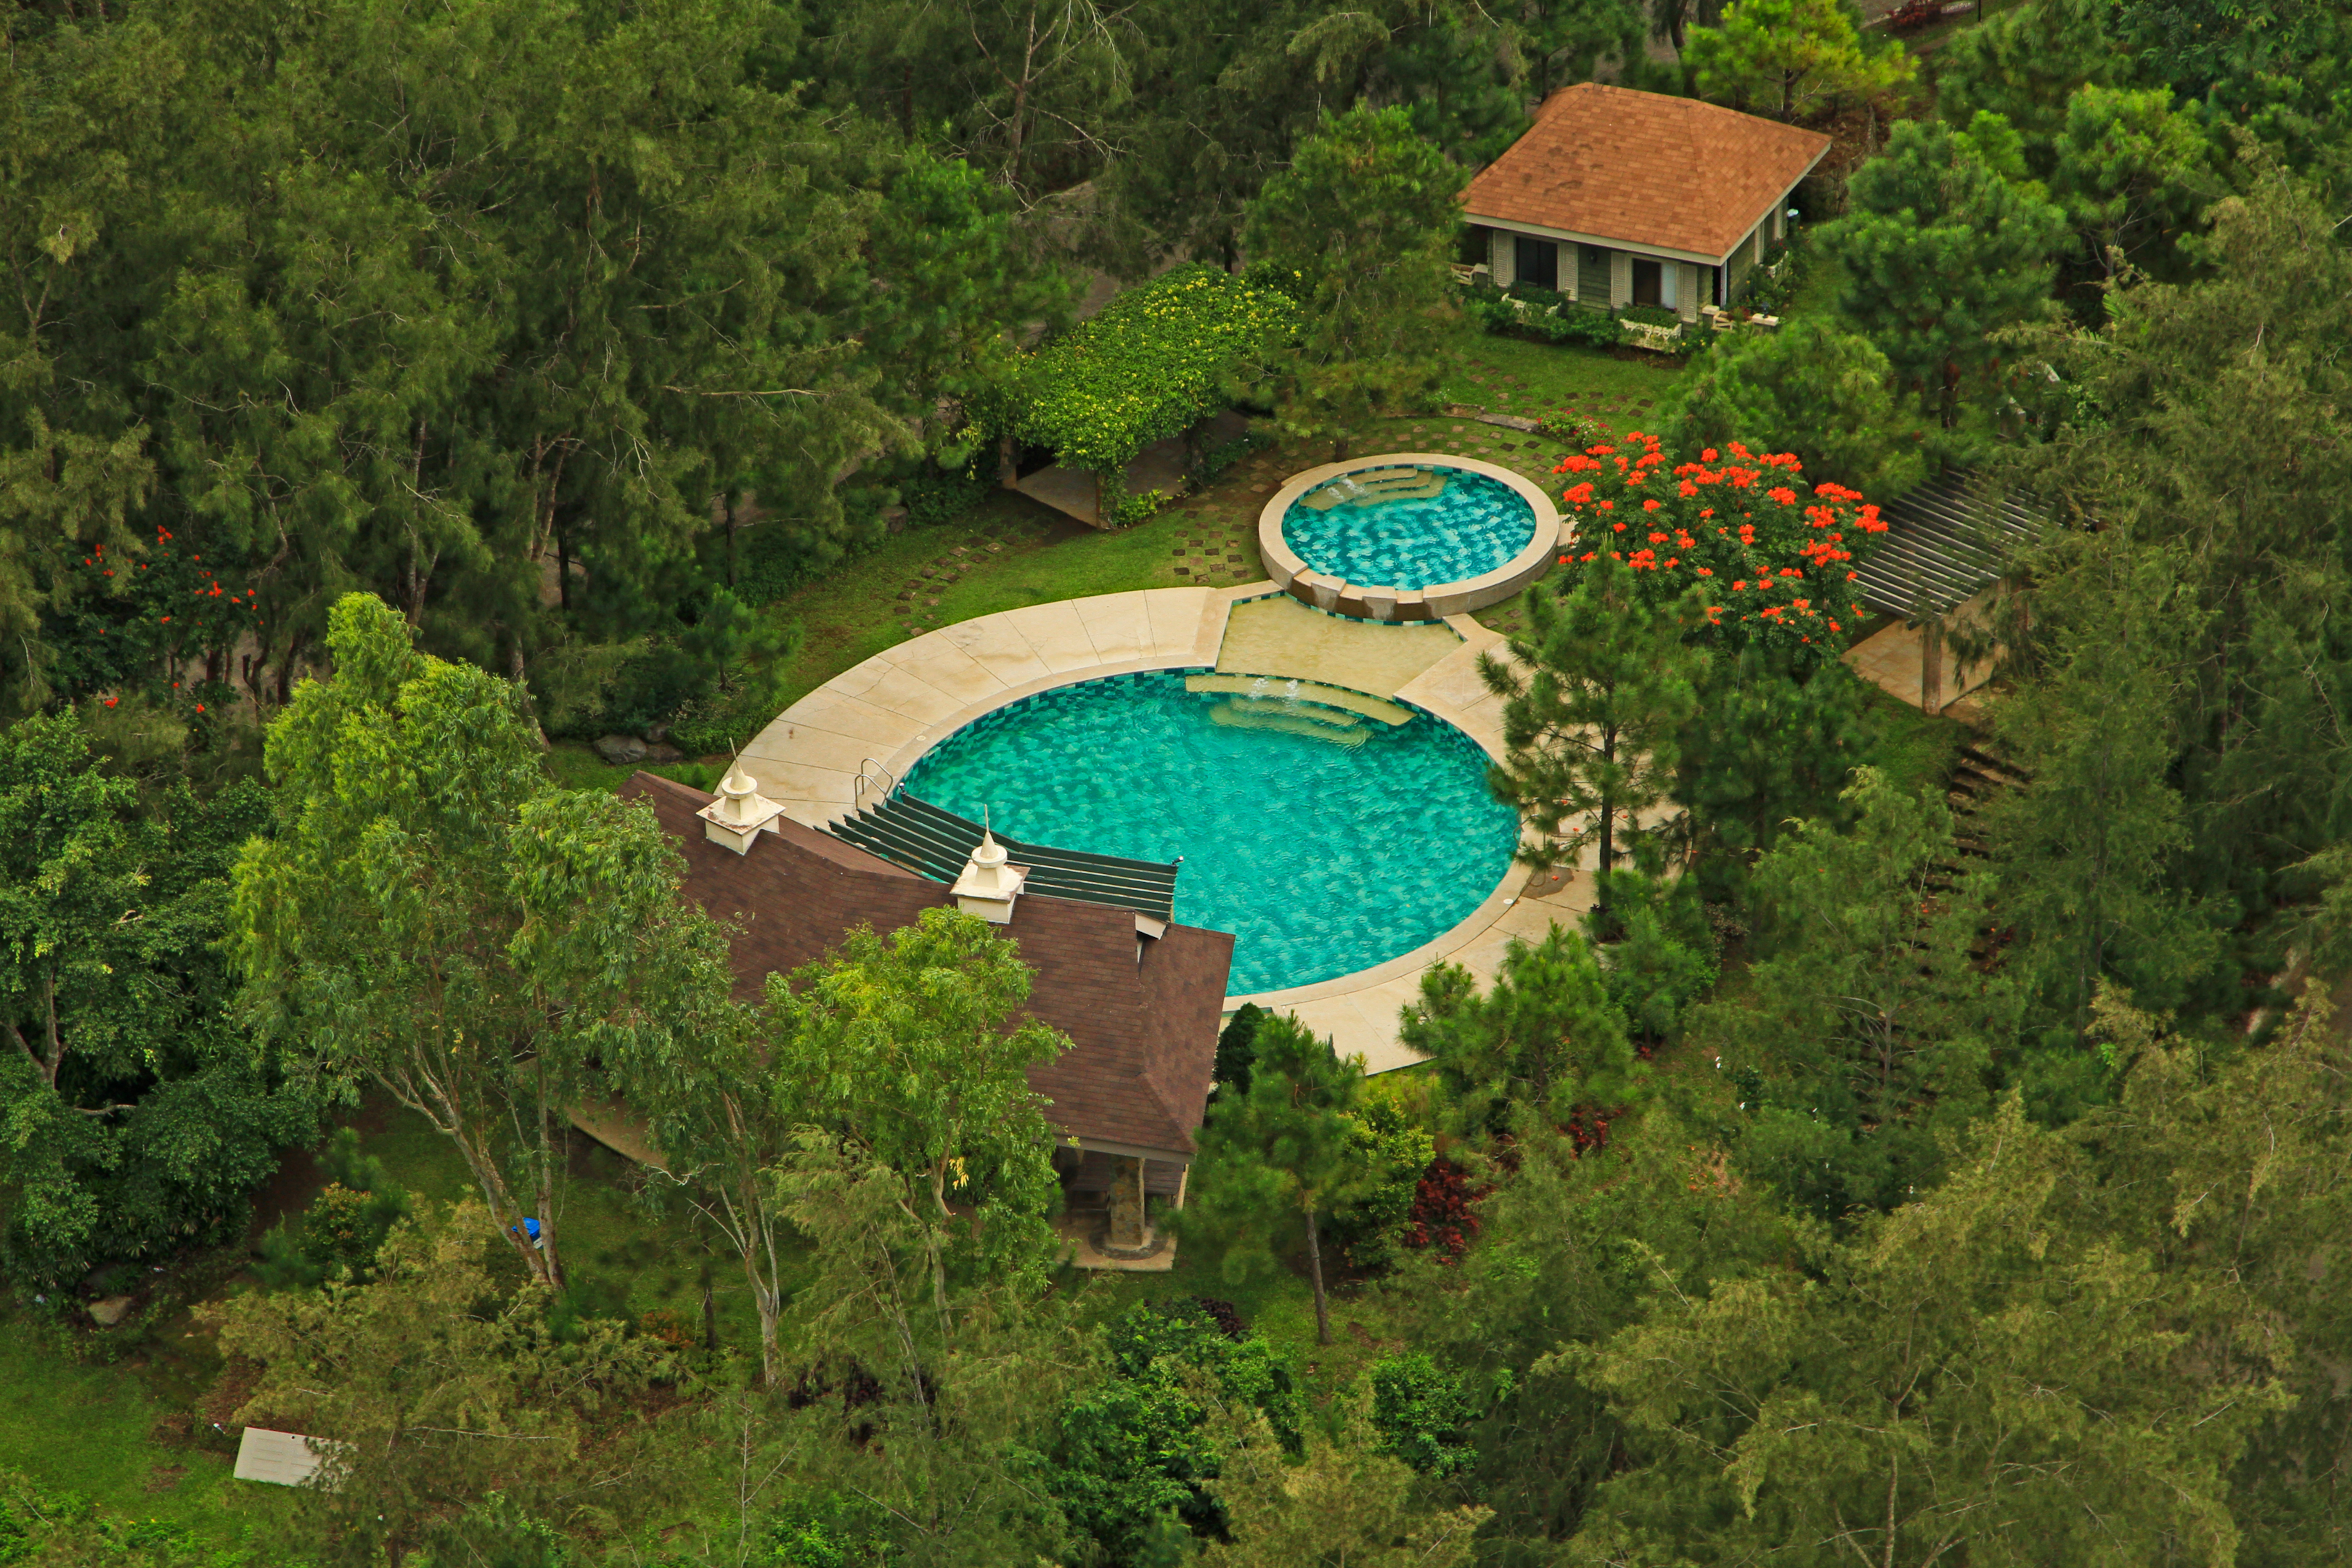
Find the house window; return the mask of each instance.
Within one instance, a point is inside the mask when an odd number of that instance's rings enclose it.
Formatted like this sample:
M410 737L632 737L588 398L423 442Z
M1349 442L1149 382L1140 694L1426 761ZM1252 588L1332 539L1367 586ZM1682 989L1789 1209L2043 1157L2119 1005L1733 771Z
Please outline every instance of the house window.
M1657 306L1663 302L1662 266L1658 261L1636 258L1632 261L1632 304Z
M1516 279L1522 283L1550 289L1558 289L1558 247L1554 243L1520 235L1516 240Z

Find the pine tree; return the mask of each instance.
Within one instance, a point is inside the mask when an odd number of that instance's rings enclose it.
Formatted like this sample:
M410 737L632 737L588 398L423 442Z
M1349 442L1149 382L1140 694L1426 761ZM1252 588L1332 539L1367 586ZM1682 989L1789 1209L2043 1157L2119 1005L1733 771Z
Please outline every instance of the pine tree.
M1276 1235L1289 1227L1279 1216L1297 1215L1302 1222L1320 1343L1331 1343L1319 1232L1319 1220L1349 1197L1354 1174L1355 1124L1350 1117L1363 1077L1360 1060L1337 1058L1328 1041L1318 1038L1289 1014L1262 1019L1255 1032L1249 1092L1219 1094L1200 1138L1195 1202L1183 1223L1186 1235L1223 1246L1227 1277L1244 1278L1272 1266Z
M1698 707L1695 683L1706 658L1685 639L1704 616L1698 595L1656 608L1636 591L1633 570L1604 551L1586 565L1565 597L1538 583L1528 590L1528 630L1507 640L1508 662L1483 653L1477 666L1486 688L1505 700L1506 760L1489 770L1496 795L1517 807L1535 840L1523 843L1518 858L1538 869L1572 863L1588 845L1597 847L1601 900L1620 855L1643 847L1658 831L1644 819L1665 797L1676 765L1675 741Z
M1996 376L2012 353L1992 340L1992 333L2046 313L2053 277L2052 259L2064 234L2064 216L2033 187L2011 182L1985 157L1970 133L1906 121L1895 127L1885 153L1856 170L1849 184L1849 211L1814 231L1814 245L1841 272L1834 307L1843 320L1885 352L1901 383L1920 394L1928 411L1948 429L1958 423L1964 388Z
M1404 1010L1400 1034L1404 1044L1432 1058L1465 1131L1477 1135L1520 1131L1527 1120L1563 1127L1580 1105L1610 1110L1636 1097L1645 1075L1627 1037L1625 1018L1612 997L1601 969L1582 937L1554 923L1541 944L1512 939L1489 989L1482 996L1473 974L1456 964L1437 963L1422 976L1420 998Z

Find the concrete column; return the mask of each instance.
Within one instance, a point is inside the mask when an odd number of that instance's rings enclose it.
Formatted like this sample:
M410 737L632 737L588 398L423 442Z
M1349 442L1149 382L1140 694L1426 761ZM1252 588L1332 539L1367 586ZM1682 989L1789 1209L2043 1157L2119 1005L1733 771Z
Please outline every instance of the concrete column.
M1920 627L1921 647L1921 705L1924 712L1930 715L1938 714L1942 705L1943 642L1941 618L1932 616L1925 619Z
M1147 1215L1145 1181L1147 1161L1139 1158L1119 1160L1118 1174L1108 1199L1109 1227L1108 1245L1114 1249L1139 1251L1150 1247L1153 1237Z
M1709 291L1710 280L1706 269L1690 263L1674 262L1669 264L1680 273L1677 289L1677 312L1685 322L1695 322L1698 318L1700 305Z
M1622 251L1611 251L1610 256L1610 296L1609 304L1612 309L1622 308L1631 301L1632 255Z
M1516 280L1516 236L1498 228L1490 228L1489 233L1489 255L1492 278L1496 287L1507 287Z

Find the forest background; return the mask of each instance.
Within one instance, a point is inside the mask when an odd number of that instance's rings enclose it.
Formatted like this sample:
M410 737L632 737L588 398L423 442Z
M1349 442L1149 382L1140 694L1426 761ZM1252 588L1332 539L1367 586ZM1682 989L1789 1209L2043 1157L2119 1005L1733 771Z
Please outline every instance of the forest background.
M2347 395L2342 331L2352 36L2333 6L2038 0L1897 36L1827 0L1333 6L997 4L49 4L12 10L0 93L9 292L0 320L0 1206L14 1338L0 1562L820 1563L2326 1563L2352 1556L2346 1078ZM1495 782L1541 826L1564 796L1618 824L1595 914L1514 956L1490 989L1441 968L1405 1024L1431 1067L1370 1081L1284 1019L1240 1018L1224 1041L1181 1278L1147 1291L1055 1268L1041 1122L1020 1070L1057 1041L1003 1028L1029 982L1007 951L957 921L845 951L750 1008L725 1000L718 932L677 905L675 861L563 742L618 731L709 753L773 716L804 660L806 589L852 589L908 535L996 519L1001 397L1020 350L1068 329L1090 277L1143 278L1177 260L1244 274L1298 308L1234 396L1288 456L1463 402L1472 363L1550 385L1672 387L1643 432L1696 491L1742 447L1876 501L1952 463L2048 509L1986 636L2001 674L1969 737L1889 710L1818 643L1596 553L1508 609L1512 754ZM1546 326L1448 280L1452 193L1554 87L1596 76L1831 127L1839 156L1807 187L1777 334L1738 333L1665 373L1627 370L1609 322ZM218 1447L246 1420L336 1438L334 1489L227 1503ZM555 1111L602 1088L645 1105L698 1175L668 1186L572 1149ZM1645 448L1627 429L1550 424L1607 500ZM694 1261L658 1306L614 1287L665 1250ZM254 1231L279 1181L299 1216Z

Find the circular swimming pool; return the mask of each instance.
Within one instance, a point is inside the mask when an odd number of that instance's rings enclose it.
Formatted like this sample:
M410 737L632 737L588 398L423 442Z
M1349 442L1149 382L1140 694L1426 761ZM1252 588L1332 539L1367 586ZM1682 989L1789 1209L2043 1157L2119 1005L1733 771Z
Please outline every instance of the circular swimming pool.
M1497 479L1459 468L1423 464L1356 469L1315 485L1291 502L1281 522L1285 542L1309 568L1352 584L1420 589L1472 579L1502 568L1528 548L1535 537L1538 521L1531 506L1514 488Z
M905 778L908 793L1031 842L1114 856L1183 862L1176 889L1176 918L1237 936L1228 993L1238 996L1302 985L1372 967L1433 940L1475 911L1507 871L1517 836L1516 816L1486 791L1485 752L1461 731L1423 712L1325 692L1356 706L1298 700L1293 681L1253 681L1165 670L1086 681L1024 698L956 731L927 753Z

